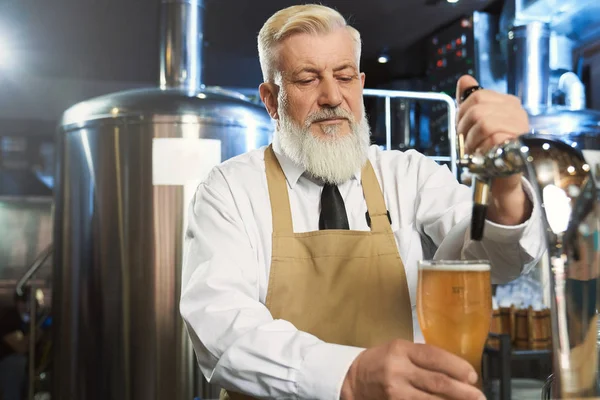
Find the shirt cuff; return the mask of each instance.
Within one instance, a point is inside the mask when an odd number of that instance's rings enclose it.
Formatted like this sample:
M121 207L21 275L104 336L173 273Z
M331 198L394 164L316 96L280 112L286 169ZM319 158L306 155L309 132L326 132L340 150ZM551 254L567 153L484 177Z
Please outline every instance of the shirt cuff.
M321 343L314 346L308 353L304 359L300 370L297 382L298 386L298 395L300 399L335 400L339 400L342 386L347 373L352 363L361 352L365 350L364 348L353 347L327 343Z
M533 229L533 225L541 223L540 216L539 204L533 188L527 179L522 178L524 192L533 205L532 211L530 217L523 224L509 226L507 225L503 225L487 220L485 222L485 226L484 231L485 237L495 242L502 243L514 243L519 241L522 237L527 235Z

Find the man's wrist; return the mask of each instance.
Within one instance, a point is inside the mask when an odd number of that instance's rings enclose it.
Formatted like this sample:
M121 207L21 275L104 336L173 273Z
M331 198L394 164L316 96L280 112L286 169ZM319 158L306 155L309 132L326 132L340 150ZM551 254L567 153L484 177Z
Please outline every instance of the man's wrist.
M530 218L533 209L533 205L526 193L523 186L521 174L507 178L498 178L493 181L492 186L492 195L487 219L498 224L509 226L522 224Z
M357 367L361 354L359 354L356 359L352 362L344 379L341 390L340 395L340 400L354 400L354 385Z

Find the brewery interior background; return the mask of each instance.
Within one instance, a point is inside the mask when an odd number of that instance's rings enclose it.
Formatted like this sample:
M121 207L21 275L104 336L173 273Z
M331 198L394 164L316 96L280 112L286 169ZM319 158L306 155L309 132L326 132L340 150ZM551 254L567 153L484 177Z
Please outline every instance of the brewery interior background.
M162 0L18 0L0 1L0 308L13 308L15 291L29 293L37 300L33 319L42 326L42 340L28 351L27 398L86 399L217 399L217 390L199 378L177 311L180 241L189 183L157 174L157 139L184 138L214 139L198 150L206 161L200 168L269 142L271 126L256 97L261 77L255 38L263 22L277 9L304 2L289 0L197 0L203 11L195 27L197 41L170 44L166 32L189 33L189 15L160 6ZM532 116L532 125L539 131L559 128L589 151L600 150L600 8L598 0L402 0L329 0L321 2L339 9L363 36L362 70L367 74L366 87L373 91L365 100L375 143L392 149L417 149L452 168L453 152L445 102L416 101L403 97L398 91L446 93L452 97L457 76L467 73L475 75L484 87L519 95ZM539 394L539 383L549 371L548 350L517 353L512 361L513 397ZM174 71L198 70L198 74L178 82L163 62L167 46L181 46L175 53L188 55ZM493 396L500 396L501 372L493 369ZM185 157L181 167L168 170L180 172L196 162ZM122 182L147 181L137 189ZM169 207L178 209L170 214L152 213ZM544 277L534 273L530 281L543 283ZM148 202L136 217L133 207Z

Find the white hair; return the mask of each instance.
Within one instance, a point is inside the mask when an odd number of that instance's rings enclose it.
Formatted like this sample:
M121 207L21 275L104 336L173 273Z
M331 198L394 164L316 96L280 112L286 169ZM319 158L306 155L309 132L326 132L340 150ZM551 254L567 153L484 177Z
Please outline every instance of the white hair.
M321 5L310 4L292 6L281 10L272 15L265 23L258 34L258 46L259 58L264 82L274 83L277 71L276 60L276 46L291 35L298 33L306 33L316 35L328 34L338 29L344 28L349 31L356 44L356 61L359 66L361 51L361 42L360 33L354 28L347 24L346 20L337 10Z

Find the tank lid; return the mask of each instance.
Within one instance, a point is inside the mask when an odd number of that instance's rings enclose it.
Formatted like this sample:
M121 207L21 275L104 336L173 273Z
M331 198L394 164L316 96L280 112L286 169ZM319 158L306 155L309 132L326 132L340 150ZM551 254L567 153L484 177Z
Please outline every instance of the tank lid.
M151 121L154 116L187 116L189 121L219 125L243 127L251 127L258 129L273 130L273 124L269 115L262 106L252 103L244 95L218 88L206 88L193 94L181 89L165 89L153 88L129 90L93 98L79 103L66 110L62 116L61 127L66 128L74 126L83 127L91 123L106 120L129 118L135 118Z

